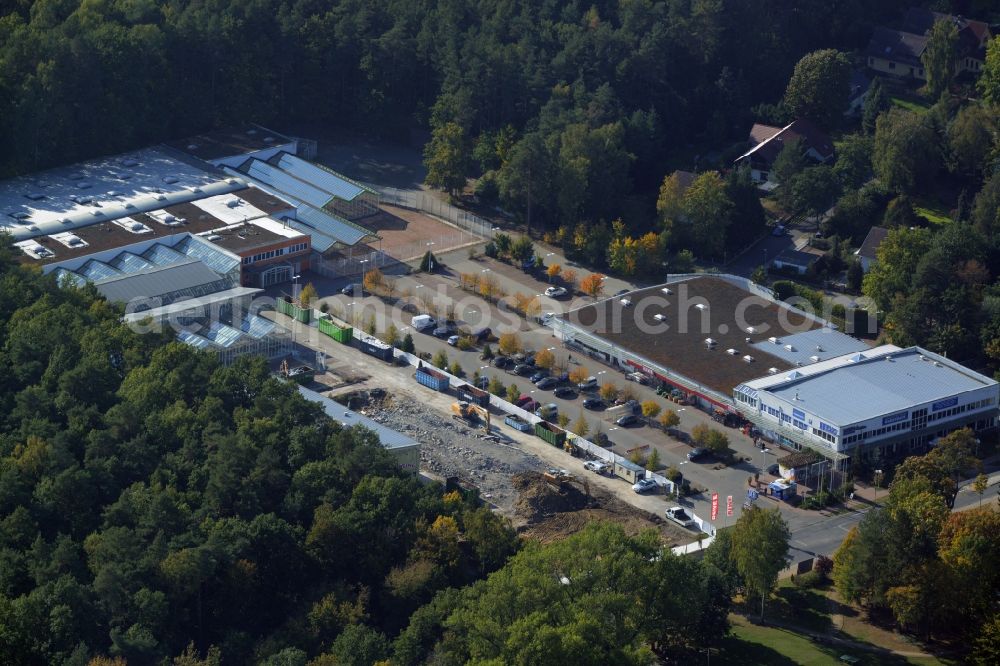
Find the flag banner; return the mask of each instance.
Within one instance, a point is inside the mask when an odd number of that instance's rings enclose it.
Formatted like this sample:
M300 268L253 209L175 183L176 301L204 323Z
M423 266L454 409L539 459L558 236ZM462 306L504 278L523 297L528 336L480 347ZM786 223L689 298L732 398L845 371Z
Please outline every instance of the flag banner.
M719 497L718 493L713 493L711 500L711 520L714 521L717 519L719 506Z
M733 516L733 495L728 495L727 498L727 516Z

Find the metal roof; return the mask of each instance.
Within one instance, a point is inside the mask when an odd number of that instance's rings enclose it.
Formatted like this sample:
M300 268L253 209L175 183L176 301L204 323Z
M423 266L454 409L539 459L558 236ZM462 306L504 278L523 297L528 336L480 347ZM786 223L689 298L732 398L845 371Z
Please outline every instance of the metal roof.
M308 400L320 403L328 415L336 421L349 426L360 425L374 431L378 436L383 446L389 449L403 448L420 445L416 441L405 435L389 428L367 417L347 408L333 400L316 392L298 385L299 392Z
M310 183L304 181L266 162L253 158L240 170L250 178L261 183L267 188L273 189L280 195L287 195L316 207L321 208L332 199L333 195Z
M155 264L131 252L125 251L109 261L107 264L124 273L133 273L154 268Z
M116 277L96 283L97 289L111 302L128 302L137 298L152 298L187 289L227 282L200 261L190 260L185 263L162 267L152 271L128 275L120 274Z
M782 336L775 338L775 343L766 338L752 344L753 348L777 357L791 364L804 366L855 352L865 352L871 349L866 343L829 327L825 327Z
M141 254L143 258L158 266L164 266L183 262L186 260L186 256L170 247L159 243L157 243Z
M263 292L263 289L246 287L235 287L230 289L219 291L206 295L179 301L152 309L135 312L126 312L124 319L128 323L140 321L147 318L158 319L169 315L190 316L195 318L203 317L212 305L219 303L223 303ZM275 328L281 332L285 330L275 324Z
M339 242L338 240L290 217L286 221L289 226L302 233L307 234L311 237L311 245L313 249L323 254Z
M346 245L354 245L366 238L374 235L371 231L324 211L308 205L300 205L297 210L298 221L323 234L329 236Z
M790 378L790 373L745 383L760 393L768 393L799 405L805 410L833 424L842 426L906 410L919 405L989 386L998 387L997 382L934 353L915 347L900 350L890 345L866 352L850 354L796 372L799 376Z
M109 279L122 276L124 273L103 262L96 260L89 260L75 272L89 280L94 281Z
M341 175L288 153L283 153L277 163L278 167L295 176L316 186L340 199L349 201L366 192L366 189L348 180Z

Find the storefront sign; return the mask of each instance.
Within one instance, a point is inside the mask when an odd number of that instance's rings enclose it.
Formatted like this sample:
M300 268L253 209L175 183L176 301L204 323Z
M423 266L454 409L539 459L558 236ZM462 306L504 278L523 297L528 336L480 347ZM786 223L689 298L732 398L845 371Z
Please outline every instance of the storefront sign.
M718 493L712 493L711 514L711 520L714 521L717 519L719 506L719 497Z
M797 419L801 421L805 421L805 415L803 411L793 408L792 413L793 418Z
M909 411L905 411L884 417L883 417L882 421L882 425L889 425L906 421L909 417Z
M933 403L932 406L932 411L936 412L945 409L955 406L958 402L958 397L956 396L951 398Z
M733 516L733 496L729 495L727 498L727 516Z
M825 432L834 436L838 436L838 429L823 422L819 422L819 429L824 432Z

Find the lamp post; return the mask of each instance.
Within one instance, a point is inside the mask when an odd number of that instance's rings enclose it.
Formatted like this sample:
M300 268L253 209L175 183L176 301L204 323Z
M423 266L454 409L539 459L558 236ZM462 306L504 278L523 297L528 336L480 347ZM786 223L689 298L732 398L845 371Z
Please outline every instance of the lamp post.
M882 479L883 473L883 469L874 469L875 492L874 497L874 501L877 505L877 495L880 483Z
M298 281L302 276L298 274L292 275L293 285L293 300L297 302L298 296Z
M766 472L767 466L766 460L767 454L770 450L767 448L763 448L762 451L763 464L761 468L761 472Z

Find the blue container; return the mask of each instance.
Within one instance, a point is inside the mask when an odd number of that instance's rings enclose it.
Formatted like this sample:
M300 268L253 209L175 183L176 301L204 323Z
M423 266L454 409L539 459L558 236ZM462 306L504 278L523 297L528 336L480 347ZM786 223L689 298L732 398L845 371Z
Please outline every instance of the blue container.
M449 380L447 376L431 368L424 367L417 370L415 375L416 381L422 385L432 389L436 391L443 392L447 391L449 387Z

